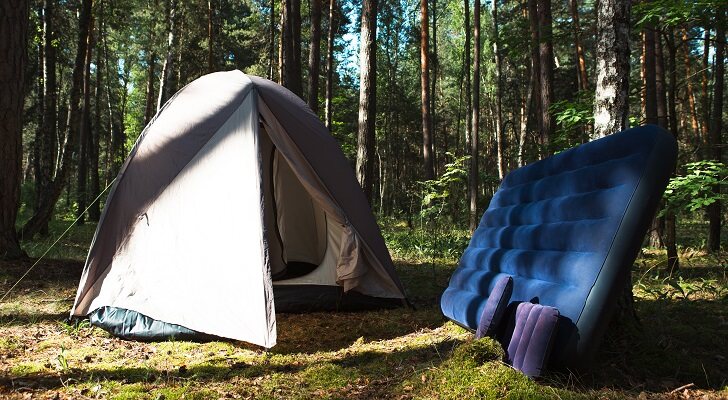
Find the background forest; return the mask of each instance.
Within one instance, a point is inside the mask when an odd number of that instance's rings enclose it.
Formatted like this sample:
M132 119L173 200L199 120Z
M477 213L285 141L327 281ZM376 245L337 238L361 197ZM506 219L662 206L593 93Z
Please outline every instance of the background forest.
M362 20L360 4L346 1L206 1L167 0L75 1L45 0L32 2L29 19L23 134L21 237L45 233L56 204L80 217L79 223L98 220L103 201L92 202L111 181L145 125L177 89L207 72L235 69L276 80L300 95L322 117L349 157L376 214L406 221L411 227L417 219L471 229L507 171L594 138L594 92L597 75L596 6L593 1L509 1L478 6L455 0L363 2L375 9ZM710 224L688 245L719 249L722 214L718 202L726 171L721 161L724 71L725 5L718 1L661 0L635 3L628 21L631 54L628 91L630 125L656 123L670 130L680 141L680 162L665 214L654 226L651 245L666 245L675 256L675 221ZM377 39L359 50L360 32L371 32ZM360 77L371 83L360 99Z
M0 101L0 113L12 109L23 119L4 118L0 134L0 259L15 260L0 264L2 294L34 264L22 256L39 257L63 234L69 234L49 252L47 268L27 275L30 281L18 299L0 306L0 323L9 339L0 338L0 392L33 375L48 378L26 383L33 390L64 390L54 382L59 374L76 380L64 397L122 395L128 390L175 399L201 382L217 382L212 393L227 393L230 373L252 387L246 396L296 397L461 397L464 392L488 395L628 397L646 391L657 397L688 395L725 396L728 364L725 343L728 262L725 202L728 198L728 170L725 159L725 90L726 0L487 0L362 0L3 0L0 4L0 37L19 38L0 45L0 79L13 67L19 69L22 81L0 80L11 94ZM144 346L126 355L137 363L117 375L117 361L90 351L94 347L122 353L125 347L89 327L50 324L65 314L108 189L141 132L176 91L203 74L233 69L275 80L299 95L321 117L348 157L373 210L418 311L384 312L372 324L360 322L363 337L336 336L312 354L299 354L301 321L282 319L289 345L268 356L227 344ZM465 331L443 322L436 301L479 219L504 175L511 170L620 129L651 123L669 130L679 141L678 164L633 273L637 311L645 328L664 329L655 334L638 334L642 351L631 360L624 354L624 337L610 337L600 360L602 371L586 377L552 376L540 387L493 364L484 376L473 376L457 364L468 348L444 361L441 352L467 341ZM347 325L359 316L313 316L302 323ZM53 363L29 359L14 366L7 362L30 348ZM395 363L417 365L389 376ZM279 393L281 374L295 383ZM28 310L34 306L47 311L39 320ZM30 328L41 342L24 343ZM360 366L346 363L349 354L358 354ZM604 39L605 29L617 35L613 43ZM400 352L380 359L361 354L385 354ZM207 353L224 354L223 359L204 358ZM82 365L98 363L90 373ZM413 335L407 345L398 338ZM696 322L696 314L711 316Z

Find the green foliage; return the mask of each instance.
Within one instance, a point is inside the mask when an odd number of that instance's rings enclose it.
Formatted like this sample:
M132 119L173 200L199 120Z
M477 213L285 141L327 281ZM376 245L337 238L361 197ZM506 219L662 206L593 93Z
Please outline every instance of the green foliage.
M452 194L452 189L465 183L468 175L466 162L471 156L464 156L458 157L449 152L445 154L453 160L445 165L445 171L439 178L422 182L418 182L422 188L422 197L420 214L422 218L429 218L433 216L441 214Z
M717 201L725 201L728 197L721 189L728 186L728 167L720 162L705 160L686 164L686 174L674 177L670 181L664 195L666 205L665 210L675 212L694 212L703 209Z
M589 92L579 92L574 100L563 100L553 103L550 109L555 116L557 127L555 134L550 143L550 152L557 153L587 141L587 136L584 134L594 121L593 112L593 93Z

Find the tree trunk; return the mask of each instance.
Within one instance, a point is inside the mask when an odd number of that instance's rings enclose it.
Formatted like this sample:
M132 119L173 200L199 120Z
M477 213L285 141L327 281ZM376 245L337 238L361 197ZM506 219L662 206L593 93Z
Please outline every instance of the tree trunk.
M654 38L655 52L655 75L656 106L657 112L657 125L668 130L667 100L666 97L667 93L666 86L666 80L665 65L661 35L660 31L656 30Z
M359 125L358 124L356 170L357 178L370 205L372 205L373 170L375 147L376 97L376 51L377 7L378 0L364 0L362 4L362 11L360 45L360 61L361 65L360 76Z
M319 107L319 100L318 96L319 92L320 56L321 28L321 14L322 0L310 0L311 24L311 36L308 67L309 71L308 94L308 105L314 113L318 115Z
M208 0L208 28L207 43L208 47L207 52L207 62L208 60L207 72L211 73L215 71L214 53L214 21L215 7L214 0Z
M712 117L710 125L710 137L711 159L718 161L722 161L722 154L721 150L722 144L721 136L722 130L725 60L725 7L718 7L716 14L716 30L715 51L714 74L713 103L711 113ZM722 214L721 210L722 206L720 201L717 201L708 206L709 231L708 240L708 252L716 252L720 250L720 239L722 219ZM713 190L717 196L720 192L720 187L716 185Z
M656 78L656 63L655 32L651 25L646 25L643 31L644 43L644 70L645 119L645 123L650 124L658 124Z
M84 64L83 83L82 89L83 93L83 101L80 125L79 130L79 149L77 183L77 202L78 206L77 213L77 224L82 226L85 222L85 210L88 204L88 197L87 188L89 168L89 157L91 137L92 133L90 127L90 68L92 57L94 20L92 15L89 25L86 52Z
M697 143L699 143L702 149L705 145L703 138L707 135L701 135L702 129L702 124L698 116L697 112L695 96L692 83L692 67L691 63L687 29L683 29L682 33L684 64L686 80L686 89L691 126L693 133L697 139Z
M56 67L56 49L54 42L56 35L54 26L55 22L55 0L45 0L44 5L43 47L44 45L43 84L44 112L42 124L42 135L40 143L40 158L38 164L40 168L36 208L46 200L41 198L50 192L56 161L57 135L57 90ZM48 235L48 227L47 223L39 228L41 235Z
M471 63L470 58L471 47L470 44L471 40L470 23L470 0L463 0L464 10L464 28L465 32L464 55L464 63L463 67L465 80L465 96L466 100L465 125L465 149L464 154L469 154L470 150L472 130L472 121L471 117L472 109L471 83L470 68Z
M99 196L100 192L99 160L100 146L100 140L102 133L101 107L103 94L103 79L104 61L98 44L103 32L103 26L105 22L104 8L105 2L102 0L99 9L99 22L96 43L97 47L96 58L96 68L95 72L96 78L95 86L94 117L94 123L89 125L91 128L89 153L90 191L88 198L91 202L89 206L88 216L90 221L98 222L100 218L100 201L93 201Z
M496 93L495 99L496 113L495 129L498 172L498 177L502 180L505 175L506 169L505 141L504 138L502 115L502 98L503 94L502 83L502 62L500 52L499 23L497 1L493 0L492 5L493 31L493 48L495 57Z
M710 67L709 63L710 45L710 38L711 28L707 25L704 29L704 39L701 72L701 98L703 118L703 132L704 138L703 142L707 144L703 152L703 156L706 159L712 158L712 154L710 150L710 126L711 118L710 99L708 87L709 85L708 72Z
M421 24L420 40L421 92L421 107L422 127L423 143L422 147L423 151L424 175L424 179L429 180L434 179L434 166L432 156L432 125L430 111L429 70L429 56L428 41L429 21L427 4L429 0L421 0L420 14Z
M43 200L34 214L21 230L23 237L31 237L38 233L41 227L47 224L52 216L53 209L61 194L69 178L72 167L73 151L78 144L79 132L81 120L81 97L86 53L88 42L92 9L92 0L83 0L81 4L81 11L79 15L79 29L77 50L72 77L67 125L68 133L57 174L47 195L43 196Z
M283 17L282 15L283 42L282 46L283 54L283 85L302 98L301 66L300 37L301 39L300 10L300 0L284 0Z
M584 51L581 42L581 29L579 19L579 12L577 0L570 0L569 4L570 6L570 10L573 22L574 34L574 40L576 51L579 90L584 91L588 90L589 86L588 83Z
M667 105L669 128L677 140L678 134L678 126L676 101L677 87L677 74L676 55L677 49L674 36L673 28L669 27L667 33L666 45L668 49L668 68L669 72L668 101ZM671 272L679 270L679 261L677 249L676 224L677 224L676 215L673 211L667 211L665 215L665 244L667 249L668 267Z
M332 109L333 87L333 55L334 41L335 25L334 14L336 2L335 0L329 0L329 22L327 42L326 90L325 111L325 123L327 128L331 131L332 129Z
M541 109L540 78L540 57L539 50L540 34L538 26L538 5L537 0L528 0L528 11L529 25L531 38L530 43L531 55L531 71L529 83L529 92L527 96L526 126L533 125L528 122L532 115L537 116L536 121L536 127L539 134L542 130ZM525 139L521 157L521 166L526 164L526 158Z
M592 139L596 139L626 129L628 124L629 107L628 103L629 53L630 0L601 0L597 12L597 42L596 57L597 73L594 114L595 124Z
M629 35L631 4L631 0L600 0L597 10L596 62L597 70L594 116L595 120L593 140L627 128L629 109L628 99L629 55ZM639 323L634 306L633 287L630 273L625 281L621 295L618 301L616 313L612 319L612 325L616 325L620 331L630 330L634 327L638 327Z
M276 15L275 10L275 0L270 0L269 19L269 24L268 63L267 79L272 80L274 79L275 63L275 33L276 29L275 18Z
M155 93L156 67L157 57L155 51L150 51L147 62L147 76L146 99L146 105L144 117L144 125L147 125L155 115L155 107L156 103L155 98Z
M478 156L478 144L480 100L480 60L481 56L480 25L480 0L475 0L473 10L473 29L474 49L473 72L473 98L472 121L472 132L470 151L469 192L470 194L470 221L469 225L471 233L476 230L478 222L478 185L479 179Z
M172 71L174 67L173 65L175 52L178 46L177 23L177 0L168 0L167 5L167 49L160 78L159 91L156 110L158 113L166 101L173 95L176 90L176 86L174 82Z
M0 259L14 259L26 255L20 247L15 225L20 199L22 144L23 108L25 96L25 66L27 58L26 48L28 39L29 5L27 0L7 0L0 3L0 61L0 107L0 144L0 170L4 171L0 175Z
M540 138L542 149L542 158L551 154L550 143L555 131L555 119L550 109L551 105L554 100L553 83L554 78L553 65L554 60L553 49L551 0L540 0L538 3L539 27L539 53L540 65L541 127Z

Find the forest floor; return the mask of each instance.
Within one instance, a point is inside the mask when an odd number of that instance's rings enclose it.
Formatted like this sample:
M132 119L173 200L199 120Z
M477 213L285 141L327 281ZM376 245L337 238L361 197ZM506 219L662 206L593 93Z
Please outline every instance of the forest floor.
M371 312L341 313L278 314L278 345L268 351L241 342L223 341L200 343L181 341L145 343L120 340L86 323L75 326L64 322L73 301L91 228L65 238L58 253L38 264L0 306L0 398L20 399L35 398L64 399L91 398L134 399L282 398L398 398L638 398L643 399L728 398L728 255L710 256L683 248L681 273L672 275L664 274L664 253L643 250L634 271L636 309L641 323L639 329L631 334L609 332L591 371L578 373L551 372L535 383L499 360L503 353L494 342L479 342L487 361L478 365L470 355L478 345L472 334L444 319L437 302L455 265L452 257L397 255L397 240L413 236L400 227L400 235L384 232L397 258L397 269L416 307ZM0 293L4 294L33 264L34 258L0 264ZM30 242L24 245L33 257L50 243Z

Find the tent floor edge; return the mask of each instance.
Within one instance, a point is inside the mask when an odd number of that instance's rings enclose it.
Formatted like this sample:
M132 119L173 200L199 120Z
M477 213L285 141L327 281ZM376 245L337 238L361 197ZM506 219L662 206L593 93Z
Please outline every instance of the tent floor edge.
M91 325L97 326L115 336L127 340L150 342L172 340L177 340L201 342L212 341L225 341L232 340L213 335L207 334L190 329L183 326L154 319L136 311L123 308L108 306L104 306L91 311L87 316Z

